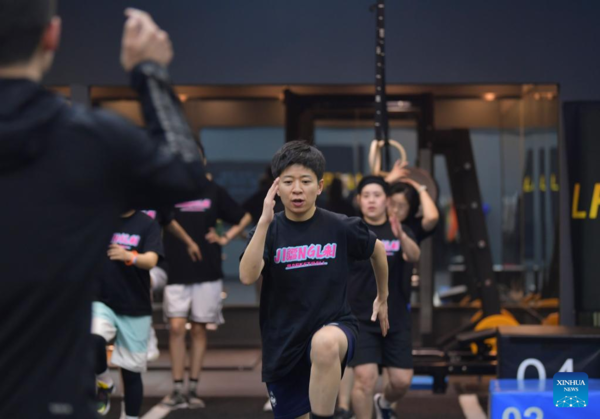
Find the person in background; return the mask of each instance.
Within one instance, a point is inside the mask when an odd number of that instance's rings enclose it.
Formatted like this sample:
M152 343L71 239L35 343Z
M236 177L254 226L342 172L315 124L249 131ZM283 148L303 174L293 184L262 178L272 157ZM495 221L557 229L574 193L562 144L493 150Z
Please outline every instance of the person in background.
M174 219L174 212L170 207L157 210L143 210L143 212L158 223L161 227L161 238L164 237L164 230L167 230L185 244L190 258L194 261L201 260L202 256L199 247L178 223ZM165 257L159 259L158 265L150 270L151 288L152 294L163 291L168 282L168 263ZM148 361L154 361L159 358L160 354L157 337L154 327L152 327L148 345Z
M152 318L150 272L164 255L159 225L143 212L129 211L122 216L123 222L113 235L107 252L107 256L100 269L100 287L92 307L93 316L92 329L96 344L97 410L102 415L106 415L110 407L110 395L115 387L109 374L106 358L106 344L115 339L114 349L111 359L112 364L120 367L124 388L125 419L139 419L143 396L143 387L141 373L146 371L148 347Z
M197 396L197 388L207 344L207 325L218 326L224 322L222 311L223 274L222 263L222 248L241 233L251 221L251 217L228 193L224 188L211 180L200 194L196 200L177 204L175 208L175 220L180 228L179 235L165 235L165 246L170 268L168 284L165 288L163 305L165 315L169 320L170 333L169 340L173 386L171 394L165 397L162 404L172 409L205 407L204 402ZM186 325L189 319L191 323L191 334L190 363L188 389L184 391L184 374L186 354ZM199 245L201 259L195 258L189 251L188 241ZM216 229L218 219L232 225L230 229L220 234ZM189 236L189 240L180 240L184 233Z
M344 198L343 193L343 183L341 179L336 176L332 181L329 187L328 192L328 198L325 205L325 209L336 213L343 214L350 217L358 215L356 210L350 201Z
M389 203L389 186L380 176L366 176L359 182L357 199L363 220L369 228L385 245L389 270L389 315L390 329L387 336L383 336L378 325L370 321L372 298L377 294L371 265L362 261L355 261L350 271L348 299L353 312L359 320L359 335L354 359L350 363L354 370L355 379L352 394L352 406L357 419L370 419L374 405L378 418L391 419L397 416L390 405L402 398L410 386L413 373L410 307L410 290L406 293L405 284L410 284L410 278L405 278L406 273L405 265L417 262L420 257L420 249L410 228L400 223L397 217L388 217L387 210ZM385 384L383 393L373 394L382 367L389 378Z
M421 185L409 177L410 171L406 166L406 163L400 164L397 162L392 170L385 179L391 186L391 193L390 212L398 218L400 222L408 225L414 233L418 243L433 234L439 220L439 211L435 203L429 194L425 185ZM420 206L422 215L418 215Z

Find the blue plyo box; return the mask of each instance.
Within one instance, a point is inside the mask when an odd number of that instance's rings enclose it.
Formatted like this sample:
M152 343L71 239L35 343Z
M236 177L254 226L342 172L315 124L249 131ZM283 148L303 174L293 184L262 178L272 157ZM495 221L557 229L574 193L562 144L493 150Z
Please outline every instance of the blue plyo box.
M600 379L592 379L588 380L588 402L587 407L563 408L554 406L553 393L553 380L529 380L499 379L490 381L489 394L489 405L490 419L570 419L583 419L600 418Z

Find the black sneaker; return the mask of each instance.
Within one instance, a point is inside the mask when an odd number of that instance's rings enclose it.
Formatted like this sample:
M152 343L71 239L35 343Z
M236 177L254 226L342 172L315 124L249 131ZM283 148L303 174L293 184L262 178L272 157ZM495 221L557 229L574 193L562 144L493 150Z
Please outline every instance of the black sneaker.
M110 409L110 397L114 390L114 383L108 384L104 382L97 380L96 383L97 384L96 399L97 412L102 416L107 415Z
M346 409L337 408L334 414L334 419L354 419L355 417L352 411L344 410Z
M172 393L164 398L161 403L162 405L171 409L172 410L188 408L188 403L185 397L181 392L174 390Z

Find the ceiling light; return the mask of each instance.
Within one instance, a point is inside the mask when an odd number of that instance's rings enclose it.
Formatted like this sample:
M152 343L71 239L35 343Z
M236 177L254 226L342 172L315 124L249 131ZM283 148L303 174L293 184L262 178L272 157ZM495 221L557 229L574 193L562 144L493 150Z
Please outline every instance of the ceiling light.
M486 92L488 93L484 93L483 98L486 101L491 101L489 102L496 100L496 94L492 92Z

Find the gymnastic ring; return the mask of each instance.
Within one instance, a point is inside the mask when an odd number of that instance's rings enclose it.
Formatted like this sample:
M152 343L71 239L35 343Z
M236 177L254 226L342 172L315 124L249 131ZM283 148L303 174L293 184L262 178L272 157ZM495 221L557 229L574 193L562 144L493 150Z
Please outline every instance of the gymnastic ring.
M383 172L381 169L382 160L381 151L385 145L385 140L378 140L374 139L371 144L369 154L369 165L371 170L371 174L378 176L384 176L388 174L388 172ZM403 146L398 142L394 140L389 140L389 145L390 145L398 150L400 155L400 159L398 161L402 164L407 161L407 155L405 150Z

